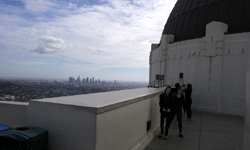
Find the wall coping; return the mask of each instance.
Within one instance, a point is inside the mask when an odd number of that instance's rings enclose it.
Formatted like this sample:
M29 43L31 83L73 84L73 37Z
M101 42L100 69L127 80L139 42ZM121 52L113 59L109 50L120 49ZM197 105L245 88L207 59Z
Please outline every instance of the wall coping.
M203 44L203 38L206 37L205 35L204 37L200 38L185 40L184 41L172 42L169 43L169 49L176 49L181 47L182 48L189 47L191 46ZM248 41L250 38L250 32L245 32L243 33L226 34L225 32L224 38L224 42L239 41Z
M29 102L22 102L8 101L0 101L0 104L13 105L19 105L28 106L29 104Z
M80 107L84 107L85 110L98 114L118 108L133 103L149 98L156 96L163 92L165 88L161 87L162 88L140 88L125 90L106 92L97 93L85 94L81 95L69 96L50 98L34 100L30 101L30 104L37 103L46 103L63 105L67 105Z

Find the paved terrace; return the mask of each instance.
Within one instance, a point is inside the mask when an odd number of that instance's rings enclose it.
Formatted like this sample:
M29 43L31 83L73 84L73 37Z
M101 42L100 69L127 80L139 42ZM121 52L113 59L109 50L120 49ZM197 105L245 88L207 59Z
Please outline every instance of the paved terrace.
M155 137L151 143L147 146L145 150L204 150L243 150L244 121L244 117L235 116L222 114L216 114L204 112L193 112L193 120L191 121L186 120L186 116L183 117L183 132L184 138L178 137L178 125L173 122L170 127L169 132L168 139L166 140Z

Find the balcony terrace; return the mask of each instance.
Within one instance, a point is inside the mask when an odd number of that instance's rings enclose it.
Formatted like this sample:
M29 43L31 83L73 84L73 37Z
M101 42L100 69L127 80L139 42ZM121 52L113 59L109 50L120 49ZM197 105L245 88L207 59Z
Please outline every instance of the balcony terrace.
M170 128L169 139L166 141L161 139L155 138L159 133L159 124L160 120L158 95L163 92L164 88L140 88L134 89L91 94L33 100L28 103L10 102L0 102L0 123L8 125L14 128L22 126L36 126L49 131L49 150L78 150L82 149L89 150L140 150L144 149L148 150L153 149L193 149L191 150L200 149L243 149L243 134L248 137L249 136L244 129L244 117L204 112L199 106L193 106L194 113L192 121L183 121L183 129L184 139L178 138L178 127L173 123ZM245 148L249 145L245 143Z
M243 150L244 121L244 116L237 116L222 114L218 114L206 112L200 112L194 111L192 117L193 115L193 120L191 121L185 119L187 116L183 117L183 132L184 138L178 137L179 130L178 128L178 124L175 124L173 120L171 127L170 125L168 140L161 139L157 137L149 144L145 150L167 150L165 149L173 150L171 149L178 150Z

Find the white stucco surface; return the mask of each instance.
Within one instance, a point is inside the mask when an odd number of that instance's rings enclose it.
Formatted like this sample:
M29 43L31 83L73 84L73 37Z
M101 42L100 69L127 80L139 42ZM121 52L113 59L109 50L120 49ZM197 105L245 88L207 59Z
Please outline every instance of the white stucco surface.
M29 103L23 102L16 102L0 101L0 123L5 124L13 128L19 127L22 126L26 126L27 124L27 110Z
M120 107L124 105L145 99L150 95L158 92L160 90L156 88L136 88L138 89L133 89L117 91L107 92L89 94L81 95L69 96L65 97L47 98L49 99L34 100L34 102L42 102L59 104L64 105L70 105L83 107L87 110L93 111L99 113Z
M49 150L57 150L80 149L84 148L89 149L94 149L95 145L95 137L96 131L95 133L96 114L86 111L83 107L79 107L72 105L68 105L56 103L52 103L37 101L31 101L29 105L28 112L28 120L27 124L30 126L36 126L44 129L49 132ZM69 98L68 101L72 101Z
M98 133L96 139L96 149L101 150L126 150L131 149L139 142L140 142L147 133L147 121L151 119L151 129L155 128L159 123L160 118L159 111L159 104L158 95L144 100L139 102L127 105L118 109L114 109L110 111L102 113L97 115L96 132Z
M160 57L161 52L161 48L160 47L156 48L153 52L152 50L151 56L151 60L150 65L152 65L152 67L150 69L150 81L149 83L153 82L156 78L157 73L158 74L162 74L161 69L161 62L159 57Z

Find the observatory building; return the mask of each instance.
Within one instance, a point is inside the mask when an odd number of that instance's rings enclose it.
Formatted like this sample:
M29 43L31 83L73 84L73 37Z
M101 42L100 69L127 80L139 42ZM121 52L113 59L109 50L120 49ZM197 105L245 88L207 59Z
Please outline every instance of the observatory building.
M156 75L164 75L164 85L169 85L173 87L175 83L180 82L180 73L183 73L183 80L184 84L192 83L193 87L193 106L200 110L238 115L245 115L246 82L248 55L250 55L250 1L246 0L178 0L168 19L163 31L161 39L159 44L152 44L150 56L150 83L156 79Z
M207 111L217 113L223 113L227 114L240 115L245 117L244 149L249 149L250 136L250 46L250 0L178 0L169 17L165 25L159 44L152 44L149 60L150 68L150 77L149 82L151 83L156 79L156 75L164 75L164 85L174 86L174 84L181 81L185 84L189 83L193 85L192 101L193 100L192 108L202 111ZM183 74L182 80L179 74Z

